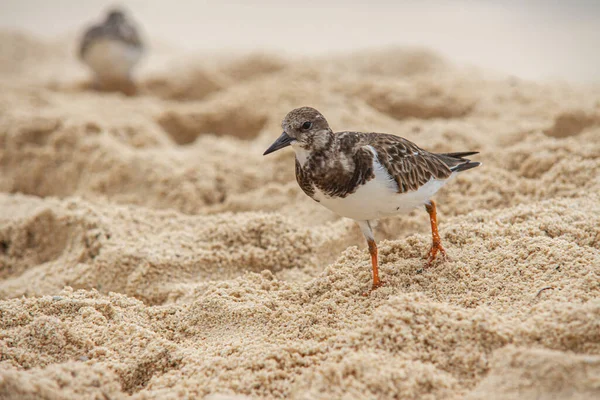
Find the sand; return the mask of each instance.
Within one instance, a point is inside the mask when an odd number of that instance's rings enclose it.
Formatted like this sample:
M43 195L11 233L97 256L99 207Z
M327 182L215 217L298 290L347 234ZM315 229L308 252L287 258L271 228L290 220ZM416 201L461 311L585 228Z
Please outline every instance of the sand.
M600 393L600 89L554 82L536 83L459 67L427 50L399 48L294 60L268 54L179 55L163 68L144 68L138 77L139 96L88 91L85 70L71 57L68 43L48 43L22 33L0 33L0 399L272 399L393 398L404 399L598 399ZM361 295L371 284L370 260L358 227L314 203L296 186L291 149L264 158L261 153L280 133L279 121L291 107L313 105L327 116L333 128L392 132L413 140L432 152L478 150L483 166L461 175L437 195L441 237L451 258L425 271L421 266L431 241L425 210L381 221L379 227L381 274L387 285L368 296Z

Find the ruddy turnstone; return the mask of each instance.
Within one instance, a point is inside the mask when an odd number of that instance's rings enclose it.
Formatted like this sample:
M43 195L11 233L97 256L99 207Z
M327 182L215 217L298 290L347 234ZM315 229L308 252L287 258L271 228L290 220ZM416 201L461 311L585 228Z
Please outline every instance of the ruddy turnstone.
M79 50L79 55L83 62L88 65L95 75L97 85L104 89L122 89L128 93L135 89L131 76L133 68L138 62L143 54L144 48L136 28L127 18L123 11L115 9L108 12L104 21L87 29L82 39Z
M436 203L430 198L456 174L481 165L466 158L479 152L433 153L427 152L408 140L391 134L351 132L347 131L334 133L323 115L312 107L302 107L290 111L282 122L283 134L263 153L266 155L291 145L296 155L295 165L297 182L303 191L313 199L337 214L355 220L366 238L372 262L373 280L373 290L382 285L378 272L377 248L373 230L374 222L380 218L409 211L423 204L429 215L432 233L432 246L428 256L427 266L431 265L439 253L446 256L437 227Z

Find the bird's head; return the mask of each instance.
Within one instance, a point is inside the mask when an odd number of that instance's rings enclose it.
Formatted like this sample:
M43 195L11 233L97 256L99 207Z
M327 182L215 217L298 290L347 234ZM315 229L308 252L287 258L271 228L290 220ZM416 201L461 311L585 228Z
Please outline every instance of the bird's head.
M265 151L264 155L268 154L286 147L290 145L299 147L309 151L321 148L325 146L329 139L329 134L332 132L326 119L320 112L313 108L309 107L302 107L290 111L282 121L283 134Z

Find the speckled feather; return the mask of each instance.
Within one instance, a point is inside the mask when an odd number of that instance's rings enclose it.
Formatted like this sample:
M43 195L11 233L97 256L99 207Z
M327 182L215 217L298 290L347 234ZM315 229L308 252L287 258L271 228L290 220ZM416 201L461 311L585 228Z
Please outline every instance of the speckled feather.
M296 178L303 191L312 198L314 195L314 186L330 197L345 197L354 192L362 185L374 178L373 161L375 156L369 147L373 148L377 155L377 159L397 185L397 193L404 193L417 190L432 178L441 180L449 178L453 171L458 166L471 162L459 156L452 156L427 152L406 139L390 134L350 132L329 132L327 145L323 149L313 150L303 166L296 160Z

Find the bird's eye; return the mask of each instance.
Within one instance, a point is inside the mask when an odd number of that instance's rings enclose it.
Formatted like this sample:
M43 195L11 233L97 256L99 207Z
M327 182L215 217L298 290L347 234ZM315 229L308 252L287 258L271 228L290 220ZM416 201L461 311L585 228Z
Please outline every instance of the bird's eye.
M302 128L302 129L307 130L311 128L312 124L312 122L308 121L307 121L303 123Z

